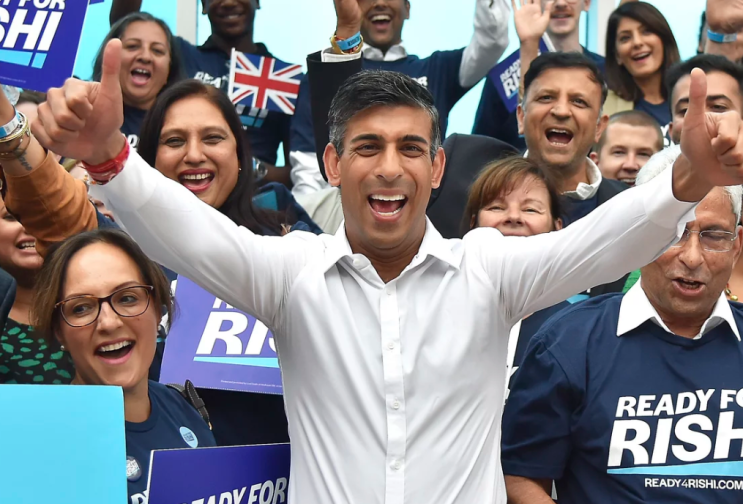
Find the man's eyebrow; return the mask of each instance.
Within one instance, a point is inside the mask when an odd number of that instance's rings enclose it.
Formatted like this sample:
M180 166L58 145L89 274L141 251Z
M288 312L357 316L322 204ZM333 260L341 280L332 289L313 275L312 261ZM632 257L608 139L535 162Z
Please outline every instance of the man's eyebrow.
M382 140L382 136L370 133L365 133L367 134L362 134L355 137L351 140L351 144L352 143L363 141L378 141Z
M401 142L413 142L418 143L429 144L428 140L420 136L416 135L405 135L398 141Z

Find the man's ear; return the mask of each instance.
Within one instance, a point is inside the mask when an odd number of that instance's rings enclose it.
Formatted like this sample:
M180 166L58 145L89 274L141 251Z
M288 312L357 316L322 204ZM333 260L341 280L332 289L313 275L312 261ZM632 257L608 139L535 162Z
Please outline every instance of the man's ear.
M446 161L446 156L443 147L439 147L439 148L433 161L432 172L432 188L435 189L439 188L444 174Z
M407 0L405 2L405 7L403 19L407 20L410 19L410 15L411 5L409 1Z
M336 187L340 185L340 157L336 149L332 143L328 143L323 154L323 159L325 168L326 176L330 185Z
M524 120L525 112L520 103L517 107L517 114L518 132L520 135L524 135Z
M561 230L563 227L563 222L562 218L557 218L554 222L554 230L557 231Z
M608 124L609 118L608 114L602 114L598 122L594 142L596 145L599 141Z
M734 243L734 256L735 258L734 265L739 259L740 261L741 251L743 251L743 244L741 240L743 240L743 226L739 225L736 228L736 233L737 237Z
M591 3L591 0L584 0L583 11L588 12L589 12Z
M596 151L592 151L589 155L589 157L594 163L598 165L599 163L599 156L597 152Z

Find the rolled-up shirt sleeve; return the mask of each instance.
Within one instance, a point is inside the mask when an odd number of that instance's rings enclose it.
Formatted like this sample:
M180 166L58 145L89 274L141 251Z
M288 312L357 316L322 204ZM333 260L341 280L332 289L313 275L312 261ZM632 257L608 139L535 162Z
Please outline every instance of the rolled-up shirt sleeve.
M48 153L43 163L31 171L19 176L5 175L8 188L5 203L10 212L16 216L29 234L36 238L36 248L43 257L51 245L75 234L97 228L97 218L95 208L89 201L86 185L73 177Z

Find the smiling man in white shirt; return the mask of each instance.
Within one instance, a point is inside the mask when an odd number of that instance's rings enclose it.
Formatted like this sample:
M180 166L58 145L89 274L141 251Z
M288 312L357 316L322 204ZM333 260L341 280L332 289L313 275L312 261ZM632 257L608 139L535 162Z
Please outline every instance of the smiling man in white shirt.
M332 142L323 156L331 184L340 185L345 223L334 236L294 232L282 237L257 236L201 202L179 184L166 178L129 150L119 131L122 107L119 83L120 43L114 39L106 49L102 83L68 80L63 90L51 89L33 133L52 151L90 163L118 219L153 259L193 280L235 307L253 314L268 325L275 336L281 367L293 451L289 497L296 504L407 504L504 502L499 446L509 328L522 317L592 285L607 281L648 263L676 240L696 205L714 185L737 183L743 178L743 136L738 114L704 115L704 74L696 72L680 156L669 170L642 187L626 191L566 230L526 238L504 237L495 229L477 229L461 240L444 240L426 218L425 210L432 188L439 185L445 164L437 113L430 93L406 75L388 72L360 73L346 82L335 97L329 119Z

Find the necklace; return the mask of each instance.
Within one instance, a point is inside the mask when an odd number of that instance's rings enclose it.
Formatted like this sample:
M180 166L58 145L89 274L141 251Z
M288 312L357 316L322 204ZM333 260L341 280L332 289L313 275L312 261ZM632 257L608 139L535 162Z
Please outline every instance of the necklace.
M730 288L729 283L726 286L725 291L724 291L727 297L732 301L738 301L738 296L732 293Z

